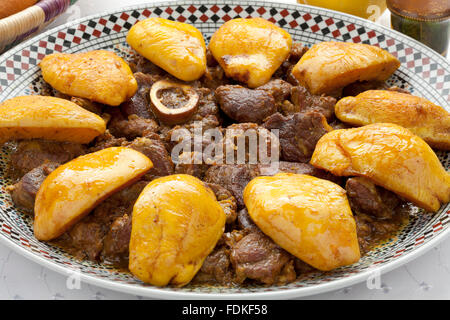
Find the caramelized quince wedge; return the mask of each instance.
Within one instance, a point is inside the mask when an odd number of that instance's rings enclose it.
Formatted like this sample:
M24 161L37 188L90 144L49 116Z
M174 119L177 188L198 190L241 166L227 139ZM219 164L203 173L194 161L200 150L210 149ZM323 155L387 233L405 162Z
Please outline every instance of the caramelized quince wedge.
M129 268L132 274L144 282L158 286L164 286L168 284L183 286L190 282L202 265L204 260L214 248L224 231L226 216L212 190L206 187L202 181L190 175L179 174L158 178L149 183L142 192L134 206L132 217L132 230L130 243Z
M273 176L258 177L252 180L245 188L243 197L250 216L262 231L281 247L306 263L322 271L327 271L357 262L360 258L360 254L356 230L356 224L352 214L345 190L335 183L307 175L287 173L280 173Z
M329 94L349 84L357 81L374 80L385 81L400 65L400 61L395 57L386 51L378 47L364 44L337 42L322 42L315 45L304 54L292 71L292 75L313 94Z
M245 19L240 18L230 20L224 24L215 32L210 41L209 48L212 54L224 70L227 76L236 80L247 84L251 89L266 84L271 78L273 74L285 60L290 53L292 42L291 36L287 32L268 21L262 18L257 18Z
M70 54L57 53L46 56L40 63L44 80L57 90L65 94L88 99L97 102L113 106L117 106L133 96L137 90L137 82L128 64L121 58L112 52L104 50L95 50L90 52Z
M192 81L200 78L206 70L206 48L203 37L200 31L193 26L188 24L161 18L150 18L138 22L131 28L127 36L127 41L133 49L152 62L177 78L186 81Z
M427 211L434 212L438 210L441 203L446 203L450 201L450 174L446 172L436 155L426 142L407 129L395 124L385 123L377 123L358 128L335 130L328 133L319 140L311 160L311 164L319 168L327 170L338 176L363 176L371 180L376 184L385 188L407 199Z
M343 122L356 126L361 126L376 123L381 123L386 122L398 124L406 128L423 139L431 146L439 149L450 150L450 113L443 108L434 104L426 99L409 94L385 90L368 90L354 97L347 97L340 100L335 106L335 114Z
M50 140L63 141L79 143L88 143L96 137L104 132L106 128L105 121L97 115L84 109L73 102L63 99L45 96L32 95L12 98L0 104L0 142L5 142L9 140L14 140L40 138Z
M45 241L55 239L64 233L85 216L99 203L115 192L133 183L152 168L153 164L145 155L132 149L123 147L111 147L79 157L67 163L60 166L47 177L40 187L36 197L34 210L35 214L34 227L34 233L37 239Z

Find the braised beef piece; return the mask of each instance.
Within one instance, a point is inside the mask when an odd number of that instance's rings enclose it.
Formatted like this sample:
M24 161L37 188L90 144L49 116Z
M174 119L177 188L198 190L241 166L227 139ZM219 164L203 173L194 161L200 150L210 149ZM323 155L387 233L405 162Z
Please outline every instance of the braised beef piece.
M289 57L288 58L289 62L296 65L301 58L309 49L309 48L301 43L298 42L294 42L292 45Z
M213 251L205 260L202 267L196 275L192 282L195 283L205 283L217 282L223 285L231 285L235 280L235 276L232 264L231 265L230 256L231 250L247 233L236 229L229 232L224 232Z
M259 175L257 165L249 165L245 164L241 165L230 165L225 164L212 166L206 171L204 181L208 183L213 183L222 186L231 192L236 199L238 208L243 208L245 205L243 199L243 191L245 187L251 180Z
M256 90L243 87L239 85L227 85L218 87L215 91L215 95L218 103L222 111L230 118L238 122L244 122L261 123L266 118L275 112L276 110L275 100L271 94L264 90Z
M299 84L298 80L292 75L292 70L297 63L304 54L308 51L308 47L304 46L301 43L295 42L292 45L289 57L288 57L274 73L273 78L282 79L295 86Z
M141 72L136 72L134 76L138 84L138 89L134 96L120 106L120 108L125 115L128 116L134 114L142 118L147 119L154 119L155 117L152 112L150 108L150 97L149 95L151 87L155 82L161 79L161 77L157 75L149 74L145 74Z
M280 147L278 138L267 129L255 123L241 123L237 124L232 124L226 128L223 141L223 147L226 158L224 162L230 161L231 158L238 163L243 163L245 162L237 162L245 160L246 163L255 164L264 161L268 161L272 156L272 152L275 152L279 154ZM278 158L278 154L274 156Z
M231 263L229 256L229 250L224 246L218 246L212 253L208 255L204 261L200 270L197 274L193 281L203 283L207 282L209 283L213 282L217 282L223 285L231 285L234 279L234 275Z
M103 239L107 231L109 221L106 222L99 219L97 220L90 217L90 218L82 220L81 222L77 224L67 233L61 236L62 242L66 248L68 248L78 259L88 259L92 261L99 261L99 257L103 247Z
M283 80L279 79L272 79L267 83L262 86L256 88L259 90L263 90L271 94L275 101L277 105L281 104L284 100L289 99L289 98L291 94L292 85L289 83Z
M163 76L167 74L163 69L154 64L150 61L144 57L139 54L136 53L134 58L132 62L134 71L137 73L140 73L152 75Z
M203 158L201 153L193 152L184 152L179 155L178 162L175 167L175 173L180 174L186 174L194 176L202 180L204 176L210 165L204 163ZM201 163L197 163L194 161L196 158L201 159Z
M259 229L253 221L250 216L246 208L242 208L237 214L237 218L238 226L240 229L245 231L249 233L259 232L260 230Z
M297 277L293 265L293 257L261 232L255 232L247 235L234 246L231 251L230 259L235 269L236 276L235 281L242 284L246 278L257 280L266 284L283 283L292 281Z
M237 205L236 200L229 190L219 185L212 183L205 184L214 192L216 198L223 210L226 215L226 223L229 224L233 223L237 217Z
M135 202L143 189L148 183L144 181L140 181L114 194L101 203L87 216L80 221L70 230L60 237L57 241L79 258L84 259L86 258L93 261L99 261L106 260L115 262L119 265L128 260L128 244L131 233L126 216L131 217L132 210Z
M206 70L205 73L200 80L203 86L210 89L214 90L218 87L224 85L226 85L231 83L230 79L226 78L225 72L220 65L217 64L213 66L208 65Z
M72 97L70 100L83 108L98 115L99 115L102 113L103 105L100 105L102 104L90 100L85 98L76 97Z
M219 65L217 61L214 57L212 53L208 47L207 46L206 53L206 58L207 66L210 67L214 67L218 65Z
M199 101L197 107L197 109L192 118L193 121L198 121L208 116L215 116L220 121L219 112L219 108L215 102L214 91L210 89L206 88L197 88L196 91L199 95Z
M108 125L108 129L112 135L118 138L123 137L132 140L138 137L142 137L154 133L159 129L159 125L155 120L142 118L134 114L131 115L126 118L123 116L119 109L114 109L110 111L111 119Z
M321 114L317 112L309 112L305 113L296 113L288 116L284 116L279 113L274 114L267 119L263 125L263 127L269 130L275 129L279 129L279 137L281 149L281 158L286 161L299 162L309 162L316 145L319 139L328 132L330 128L327 123L325 117Z
M127 142L126 138L117 138L112 135L111 134L108 129L101 135L97 136L91 144L91 146L88 151L90 153L98 151L106 148L122 146L123 144Z
M361 93L365 91L372 90L386 90L388 87L384 81L358 81L353 83L352 83L344 87L342 94L343 97L350 96L356 96Z
M47 140L33 139L35 140L24 140L19 142L15 151L11 154L10 163L10 168L9 168L11 175L14 179L18 179L31 170L38 167L46 162L54 162L62 164L71 160L85 153L86 149L83 145L75 143L51 141Z
M294 268L297 274L298 275L305 274L311 272L316 271L318 270L309 265L303 261L297 258L294 258Z
M366 213L379 219L390 219L395 214L395 210L402 202L394 193L376 185L368 179L361 177L354 177L347 180L346 185L347 195L353 211Z
M107 257L109 261L126 260L129 250L129 245L131 234L132 221L130 215L125 214L122 216L117 218L113 221L109 230L104 239L103 244L103 249L102 256Z
M291 94L291 100L293 104L294 108L286 108L283 110L286 115L292 114L298 112L302 112L315 111L324 115L327 120L333 119L334 113L334 108L337 101L335 98L329 96L321 95L313 95L309 93L307 89L302 86L296 86L292 87Z
M61 164L54 162L45 162L45 163L33 169L27 173L20 179L18 183L8 187L7 189L10 193L14 204L23 209L25 209L31 213L33 213L35 198L40 186L45 179L53 170L57 168Z
M175 145L182 146L184 142L189 149L187 150L203 150L211 143L206 139L195 139L195 133L197 129L203 135L207 130L216 128L220 131L223 129L219 127L220 123L217 117L213 114L209 114L203 117L198 114L194 115L194 117L199 119L198 121L193 119L185 124L172 127L166 126L161 126L160 135L162 140L166 146L167 149L171 154ZM184 149L180 149L175 152L173 161L177 163L177 156L183 153Z
M137 138L130 143L124 145L142 153L148 157L153 163L153 168L148 171L145 175L145 179L151 180L156 177L160 177L173 174L174 172L174 165L169 154L164 145L157 135L153 136L159 139L145 137L141 138Z
M354 215L357 227L357 234L361 250L364 254L378 241L386 238L395 231L397 231L404 222L408 214L403 206L404 202L393 193L385 189L375 185L368 179L361 177L347 179L346 187L348 199Z

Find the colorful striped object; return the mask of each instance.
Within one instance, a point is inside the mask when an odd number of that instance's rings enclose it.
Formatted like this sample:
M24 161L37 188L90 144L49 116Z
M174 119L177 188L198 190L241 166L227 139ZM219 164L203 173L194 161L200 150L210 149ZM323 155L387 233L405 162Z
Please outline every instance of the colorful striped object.
M78 0L40 0L37 4L22 11L3 19L0 19L0 54L39 31L52 21L58 16L66 11L70 5L74 4Z

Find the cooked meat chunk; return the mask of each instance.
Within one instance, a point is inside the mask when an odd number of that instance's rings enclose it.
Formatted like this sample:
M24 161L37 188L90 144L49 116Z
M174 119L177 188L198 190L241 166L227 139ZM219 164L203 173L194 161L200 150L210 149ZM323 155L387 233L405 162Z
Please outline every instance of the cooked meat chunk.
M11 195L13 201L15 205L30 212L33 212L34 206L35 198L40 186L47 176L55 169L61 164L53 162L45 162L45 163L33 169L24 175L19 181L19 182L7 188Z
M329 96L321 95L313 95L308 92L307 89L302 86L294 86L291 91L291 99L294 106L294 110L288 110L287 114L291 114L294 112L302 112L315 111L322 114L329 120L333 117L334 113L334 107L337 101L335 98Z
M290 54L288 58L289 62L293 63L291 64L296 64L301 58L309 49L308 47L303 45L303 44L298 42L294 42L292 45Z
M359 81L352 83L344 87L342 94L343 97L350 96L356 96L361 93L365 91L372 90L384 90L388 88L388 87L384 81Z
M124 113L125 115L129 116L133 114L145 119L153 119L155 118L150 108L150 99L149 94L151 87L154 83L160 79L160 77L156 75L145 74L141 72L134 73L134 76L138 85L138 91L127 101L122 104L120 108Z
M142 138L137 138L127 146L144 154L151 160L153 164L153 168L148 171L144 177L152 179L155 177L159 177L174 174L174 165L171 159L170 155L167 151L163 142L159 140L144 137Z
M219 64L207 46L206 51L206 56L207 66L210 67L214 67L218 65L220 65Z
M88 151L90 153L98 151L107 148L120 146L127 142L126 138L117 138L110 134L109 130L106 130L103 134L95 138L95 139Z
M101 251L103 247L104 230L104 226L102 222L99 222L86 220L75 225L72 229L68 234L70 239L70 243L75 251L75 255L80 259L87 258L94 261L98 259Z
M347 179L346 187L348 198L356 221L358 240L362 254L371 249L379 240L385 239L398 229L405 221L408 216L407 212L403 206L404 202L393 193L383 188L376 186L368 179L361 177Z
M279 129L279 137L281 148L281 156L283 160L295 162L308 162L310 159L318 141L322 136L333 129L327 124L325 117L321 114L316 112L308 112L306 113L298 113L288 116L284 116L279 113L274 114L266 120L263 126L268 130L275 129Z
M237 206L236 201L230 191L219 185L212 183L207 183L207 186L213 191L216 196L217 200L222 208L226 215L226 223L229 224L233 223L237 217L237 211L236 213Z
M290 98L292 85L289 83L283 80L279 79L273 79L264 85L257 88L259 90L263 90L271 94L277 104L280 104L285 100Z
M237 220L239 228L249 233L259 232L260 230L252 220L246 208L242 208L237 214Z
M151 75L166 76L167 74L164 70L159 67L144 57L136 53L133 63L134 65L134 70L138 73L146 74ZM135 79L138 81L140 80Z
M228 165L219 165L210 167L207 171L205 175L205 182L217 184L225 188L230 191L235 198L237 202L238 208L242 208L245 206L243 200L243 191L246 185L254 178L258 175L258 169L256 165Z
M362 177L355 177L347 180L346 185L347 193L351 207L354 212L359 212L368 214L379 219L390 219L395 213L395 209L401 204L401 200L393 193L381 187L376 186L374 183L367 179Z
M364 213L360 213L356 212L354 216L356 224L357 233L361 254L364 255L382 240L386 240L402 227L408 219L408 214L406 208L398 208L397 214L390 219L379 219Z
M102 111L102 105L98 103L85 98L76 97L72 97L71 100L73 102L77 104L87 110L96 114L100 115Z
M194 159L197 158L201 160L203 155L201 153L193 152L184 152L179 155L178 162L175 168L175 173L182 174L188 174L196 177L202 180L206 172L210 166L202 161L202 163L195 163Z
M257 280L266 284L282 283L296 278L295 271L293 265L293 257L288 253L275 244L272 240L260 232L248 234L233 247L230 257L236 273L236 282L241 283L247 278Z
M117 218L113 221L109 230L104 239L103 246L103 250L102 255L108 259L108 260L113 261L117 259L122 260L128 256L129 250L129 243L131 235L131 217L127 213L122 216Z
M303 261L297 258L295 258L294 261L294 267L297 274L299 275L311 272L315 270L317 271L317 270Z
M130 140L132 140L137 137L142 137L156 132L160 128L155 120L142 118L134 114L129 116L126 120L118 109L111 112L112 117L108 125L108 128L111 134L116 137L124 137Z
M219 108L215 101L214 93L211 89L205 88L199 88L195 90L199 95L199 100L196 111L192 118L193 121L197 121L201 120L206 117L211 116L215 116L218 120L219 116Z
M202 84L207 88L214 90L218 87L224 85L230 84L230 80L227 78L223 69L220 65L216 65L214 66L208 66L205 73L201 79Z
M273 76L273 78L277 79L281 79L286 81L292 85L296 86L300 84L297 79L292 75L292 71L294 67L303 55L305 53L308 51L308 47L304 46L300 43L295 43L295 41L292 45L289 57L287 58L277 70Z
M219 246L209 255L208 255L194 281L201 282L208 282L215 281L223 285L228 285L232 283L234 274L232 270L232 267L229 256L229 251L223 246Z
M203 117L199 115L194 115L194 118L199 117L199 120L192 120L185 124L172 127L164 126L161 129L161 137L166 146L167 150L172 153L173 146L187 143L190 149L195 151L202 150L211 144L206 138L202 139L195 138L195 134L199 134L201 133L204 138L206 130L217 128L220 133L223 129L219 127L220 124L218 119L214 114L210 114ZM182 149L177 151L179 152L175 155L174 161L177 162L176 156L180 156L184 152L189 152ZM186 153L185 157L189 157Z
M20 178L26 173L48 161L62 164L85 153L85 148L83 145L75 143L50 141L46 140L34 139L36 140L28 140L20 141L15 151L11 155L10 165L11 164L10 170L11 174L14 178Z
M256 90L250 89L237 85L227 85L218 87L215 91L216 97L222 111L230 118L238 122L246 122L261 123L266 118L275 112L276 112L275 100L271 94L264 90Z
M223 143L223 149L225 158L222 163L228 163L233 162L238 164L249 163L247 164L265 163L273 159L278 160L279 156L280 145L277 136L265 128L254 123L242 123L238 124L234 124L226 128ZM221 157L216 157L217 162Z

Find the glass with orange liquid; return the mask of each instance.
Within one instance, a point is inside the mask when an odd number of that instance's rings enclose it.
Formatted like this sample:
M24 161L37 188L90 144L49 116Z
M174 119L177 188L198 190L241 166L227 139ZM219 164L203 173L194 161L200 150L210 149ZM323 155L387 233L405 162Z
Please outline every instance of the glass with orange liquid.
M306 4L330 9L347 13L358 16L374 21L378 19L383 13L387 8L385 0L297 0L298 3Z

